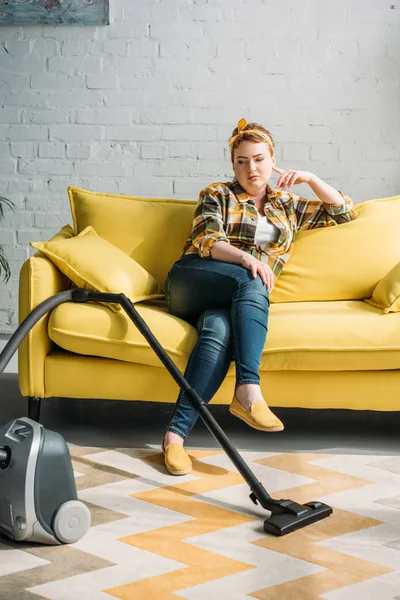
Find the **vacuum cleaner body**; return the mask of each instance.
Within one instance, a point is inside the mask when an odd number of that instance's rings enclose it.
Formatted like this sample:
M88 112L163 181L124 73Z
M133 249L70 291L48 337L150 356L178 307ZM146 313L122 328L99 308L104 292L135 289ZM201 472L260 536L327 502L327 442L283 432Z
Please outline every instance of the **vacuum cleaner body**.
M64 439L60 434L46 429L39 423L24 417L8 423L0 430L0 532L17 541L27 541L53 545L77 542L90 528L90 513L87 507L78 500L72 465L68 447Z

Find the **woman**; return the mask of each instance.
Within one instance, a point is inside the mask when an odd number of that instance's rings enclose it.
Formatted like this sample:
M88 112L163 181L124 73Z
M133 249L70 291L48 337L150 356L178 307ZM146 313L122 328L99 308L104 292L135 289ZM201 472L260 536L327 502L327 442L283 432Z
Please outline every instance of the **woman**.
M236 368L236 385L229 411L255 429L274 432L283 430L283 424L270 410L260 388L259 365L267 334L269 302L269 293L292 251L297 231L349 222L355 218L352 201L310 172L278 169L274 155L274 143L271 133L260 125L241 119L230 140L231 158L235 177L232 182L212 184L201 192L194 216L191 236L185 244L182 255L169 272L166 281L165 290L170 313L192 323L198 329L198 339L189 359L185 372L187 381L207 403L212 399L225 377L233 358ZM183 442L198 418L182 389L162 445L167 470L174 475L188 474L192 468L191 460L184 449ZM285 191L300 183L307 183L318 199L310 201ZM279 174L276 190L272 190L268 184L273 170Z

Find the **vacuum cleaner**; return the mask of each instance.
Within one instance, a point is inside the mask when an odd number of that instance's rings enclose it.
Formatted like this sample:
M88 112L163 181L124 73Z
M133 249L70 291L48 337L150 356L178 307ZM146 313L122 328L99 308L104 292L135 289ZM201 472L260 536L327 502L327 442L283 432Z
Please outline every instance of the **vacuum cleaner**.
M54 433L47 432L39 425L29 419L20 419L6 426L0 440L0 531L19 539L45 540L44 530L50 538L68 542L68 538L74 525L78 535L84 534L84 530L89 527L87 514L77 500L68 449ZM41 303L28 315L15 332L0 355L0 374L35 323L56 306L69 301L78 303L91 302L117 303L121 306L157 355L180 388L184 390L192 406L221 447L250 487L250 498L254 504L259 504L271 514L264 520L264 531L277 536L282 536L332 515L333 509L326 504L316 501L300 504L289 499L273 499L253 473L210 412L205 402L189 384L155 337L130 300L123 294L95 292L80 288L74 288L57 294ZM50 502L53 485L57 492ZM24 538L20 532L28 532Z
M72 465L68 447L64 439L60 434L46 429L38 423L28 418L21 418L6 424L0 432L0 532L17 541L26 541L53 545L76 542L88 532L91 522L90 510L82 502L78 501Z

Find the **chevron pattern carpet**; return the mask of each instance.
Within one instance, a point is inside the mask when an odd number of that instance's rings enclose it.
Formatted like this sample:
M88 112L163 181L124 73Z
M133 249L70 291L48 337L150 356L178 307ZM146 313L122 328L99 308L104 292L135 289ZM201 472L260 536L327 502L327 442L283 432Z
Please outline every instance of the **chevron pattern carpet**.
M0 599L5 600L33 600L37 598L56 600L172 600L178 598L193 600L239 600L250 598L265 600L400 600L400 456L290 454L254 452L241 452L271 495L303 502L319 499L334 507L334 514L329 518L283 537L273 537L262 532L263 520L269 515L250 501L248 488L223 452L188 450L195 462L192 474L178 478L166 474L159 449L87 448L71 446L79 497L91 508L92 527L86 536L74 545L54 547L14 543L3 537L0 542Z

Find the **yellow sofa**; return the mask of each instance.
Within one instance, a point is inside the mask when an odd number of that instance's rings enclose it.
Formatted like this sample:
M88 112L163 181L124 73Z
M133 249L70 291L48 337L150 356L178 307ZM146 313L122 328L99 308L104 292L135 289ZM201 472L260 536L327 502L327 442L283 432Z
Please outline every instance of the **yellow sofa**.
M261 363L261 385L270 405L282 407L364 409L383 411L400 410L400 326L399 301L393 294L400 296L400 196L367 201L356 205L357 218L350 223L299 233L293 254L272 292L268 336ZM39 320L19 349L19 382L22 395L29 397L29 414L37 419L41 399L53 397L111 399L175 402L178 386L123 310L115 311L109 305L90 303L85 304L65 303ZM168 270L177 258L188 235L196 202L170 199L151 199L103 194L69 187L73 226L65 226L52 240L70 240L90 226L94 232L140 264L162 287ZM197 338L197 332L191 325L169 314L164 301L157 298L136 303L137 310L182 372ZM23 264L20 275L19 308L20 322L39 303L57 293L70 288L71 282L49 258L38 252ZM230 404L234 385L234 363L212 403ZM379 283L384 290L377 302L374 293Z

